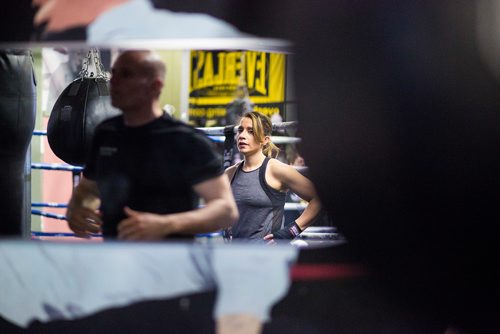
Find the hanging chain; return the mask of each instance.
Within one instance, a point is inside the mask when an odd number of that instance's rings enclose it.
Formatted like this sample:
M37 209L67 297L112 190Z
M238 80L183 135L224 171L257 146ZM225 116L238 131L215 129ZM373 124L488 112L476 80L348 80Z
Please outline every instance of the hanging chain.
M97 77L102 78L107 80L108 79L108 75L101 61L100 54L99 50L96 47L94 50L95 57L94 55L94 62L96 67Z
M108 76L101 61L100 56L100 51L96 48L91 48L88 52L86 57L83 59L81 72L80 70L79 75L81 79L86 78L100 78L108 80ZM89 72L92 66L95 70L95 74L94 72Z
M82 67L78 75L79 75L82 80L83 80L84 77L88 77L88 66L90 61L90 57L91 51L89 50L87 57L83 58L82 65Z

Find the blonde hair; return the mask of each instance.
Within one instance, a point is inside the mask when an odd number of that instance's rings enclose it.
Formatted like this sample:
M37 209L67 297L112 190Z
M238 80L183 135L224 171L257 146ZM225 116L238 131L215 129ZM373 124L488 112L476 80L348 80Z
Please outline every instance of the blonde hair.
M271 136L272 130L272 124L271 119L267 116L259 112L255 111L250 112L246 113L241 117L246 117L252 120L253 133L254 137L259 143L263 143L266 136ZM268 143L264 145L262 150L264 155L268 157L273 157L275 158L279 155L280 149L269 139Z

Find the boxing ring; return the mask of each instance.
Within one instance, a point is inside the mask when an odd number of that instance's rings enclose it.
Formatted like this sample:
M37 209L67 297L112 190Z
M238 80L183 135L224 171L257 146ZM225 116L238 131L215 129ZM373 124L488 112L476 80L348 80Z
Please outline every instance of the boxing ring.
M230 164L230 159L234 145L234 136L236 132L236 125L221 127L199 127L197 129L205 134L215 143L224 143L224 148L223 155L226 169ZM75 166L65 163L35 163L31 162L31 169L39 170L71 172L72 176L73 188L77 185L81 177L83 166ZM43 211L43 208L58 208L62 209L67 208L67 203L47 202L31 202L31 214L50 218L62 221L66 221L66 215ZM318 239L324 242L328 240L339 240L341 237L334 228L330 227L325 234L316 234L317 230L313 228L308 230L302 239L307 239L308 242ZM36 239L61 237L65 238L75 236L70 232L54 232L32 231L31 238ZM296 130L298 123L292 120L291 122L285 122L273 123L273 132L285 135L287 130ZM286 136L272 136L272 141L277 144L295 144L301 141L300 137ZM290 202L285 204L285 210L302 211L306 205L302 203L294 203ZM203 238L207 238L222 237L222 232L201 234L196 237ZM37 136L47 136L47 131L37 130L32 133ZM101 234L91 234L92 238L100 238ZM307 169L307 167L301 167L302 170Z
M302 236L292 242L279 240L272 246L266 246L266 241L251 242L233 241L229 244L223 239L221 232L196 235L193 241L160 243L133 243L110 240L103 242L67 242L75 240L73 233L61 232L31 231L31 240L5 240L0 243L0 265L3 269L0 275L0 332L9 331L11 324L16 329L34 331L33 324L39 324L41 330L50 329L51 324L66 321L79 328L81 322L112 310L131 316L130 309L141 303L180 301L180 309L186 309L186 298L196 295L212 294L214 302L203 308L204 316L214 319L229 315L249 315L265 322L269 320L273 306L288 293L293 276L302 279L315 272L324 278L326 273L343 276L345 268L320 268L319 272L296 265L299 253L305 247L313 249L342 245L345 241L332 226L325 229L311 228L305 230ZM73 188L79 183L83 167L71 162L76 157L62 158L48 141L53 152L66 163L29 162L31 170L71 173ZM222 127L198 128L216 143L223 143L224 166L228 167L234 146L235 125ZM58 220L63 224L66 220L65 215L44 211L44 208L66 209L67 203L31 201L31 214ZM297 122L273 123L273 140L276 144L299 143L302 139L288 135L287 130L296 130ZM285 210L303 210L305 205L301 203L286 203ZM47 131L39 130L33 132L34 136L50 136L50 119ZM85 100L100 99L100 96L85 96ZM101 241L101 234L93 234L92 239ZM179 309L174 306L173 317L179 316ZM152 313L161 316L161 310L153 308ZM356 275L360 274L355 267L350 273ZM95 80L85 77L87 81ZM171 319L173 328L175 320Z
M197 295L205 299L201 312L205 318L216 319L228 315L243 314L252 316L263 322L270 320L273 307L286 296L293 282L304 280L320 280L364 276L364 271L355 266L324 264L302 264L298 262L300 253L344 245L345 241L334 227L309 227L293 242L277 240L271 247L264 241L255 242L233 241L228 245L219 232L200 235L190 242L134 243L110 240L105 242L69 242L74 233L31 231L31 240L5 239L0 243L0 306L0 332L51 332L53 325L64 323L68 325L64 332L110 332L104 327L99 326L100 317L111 319L109 311L120 315L120 322L127 323L123 318L133 318L138 307L159 302L147 312L158 318L164 316L162 307L167 304L178 303L171 308L170 318L157 327L162 332L169 332L170 327L162 327L168 321L174 329L177 318L187 309L190 318L193 312L189 305ZM226 167L234 145L235 125L223 127L198 128L214 142L224 144L223 156ZM74 187L78 184L83 168L75 164L30 162L27 168L50 173L71 173ZM44 208L66 209L67 203L31 201L31 214L58 220L63 225L66 220L65 215L46 212ZM287 135L287 130L297 128L297 122L273 123L273 140L276 144L299 143L302 139ZM285 203L285 210L304 210L304 203ZM47 131L33 131L34 136L47 136ZM195 332L212 332L207 328L197 327ZM102 235L94 234L91 238L99 240ZM93 330L82 330L83 322L90 322L83 326ZM189 322L197 322L196 316ZM187 332L183 327L179 332Z

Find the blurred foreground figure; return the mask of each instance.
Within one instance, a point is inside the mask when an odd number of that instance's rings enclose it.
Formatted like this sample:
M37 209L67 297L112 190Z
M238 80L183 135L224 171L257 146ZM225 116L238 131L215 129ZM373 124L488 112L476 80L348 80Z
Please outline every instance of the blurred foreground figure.
M41 30L41 39L70 40L76 40L83 39L93 43L104 43L112 41L173 38L213 38L242 37L246 36L229 24L221 20L206 14L173 12L166 9L155 9L150 0L90 0L85 2L69 0L32 0L33 5L39 8L34 18L34 27Z
M341 232L345 234L353 250L376 274L378 287L385 290L395 309L405 311L429 331L443 333L447 327L467 333L499 333L499 278L498 253L500 186L500 77L494 70L497 65L487 61L500 58L500 53L493 54L500 35L494 23L500 19L493 1L459 2L362 2L340 1L329 5L300 1L288 14L291 18L300 14L302 24L285 33L297 43L296 68L304 157L307 161L322 202L332 213ZM353 333L357 325L351 324Z

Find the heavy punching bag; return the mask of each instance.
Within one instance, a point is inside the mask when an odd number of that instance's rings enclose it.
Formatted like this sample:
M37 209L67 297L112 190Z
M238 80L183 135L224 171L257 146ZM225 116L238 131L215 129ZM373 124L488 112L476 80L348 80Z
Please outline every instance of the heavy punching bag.
M83 66L80 77L71 82L62 92L54 105L48 122L47 133L49 145L55 154L66 163L74 165L83 165L90 146L95 128L100 122L119 113L119 111L111 106L108 85L109 80L104 73L102 64L97 49L91 49ZM89 67L94 64L96 72L89 72Z
M26 156L35 123L36 107L36 84L33 71L33 62L31 52L27 50L0 50L0 161L1 165L0 174L0 190L1 194L0 209L1 220L0 225L0 235L21 236L23 226L28 216L23 213L24 201L24 184Z

